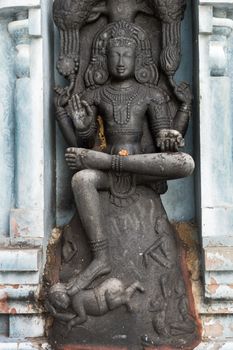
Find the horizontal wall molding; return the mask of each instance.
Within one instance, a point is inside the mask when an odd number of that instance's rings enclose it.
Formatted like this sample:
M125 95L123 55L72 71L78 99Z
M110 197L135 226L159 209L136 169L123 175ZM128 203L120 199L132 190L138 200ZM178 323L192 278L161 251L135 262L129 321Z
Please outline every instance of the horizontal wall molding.
M39 7L41 3L41 0L5 0L0 0L0 10L3 9L15 9L23 7L29 8L32 7Z
M1 272L5 272L10 271L10 272L23 271L37 271L39 270L39 266L40 250L38 249L0 249L0 270Z

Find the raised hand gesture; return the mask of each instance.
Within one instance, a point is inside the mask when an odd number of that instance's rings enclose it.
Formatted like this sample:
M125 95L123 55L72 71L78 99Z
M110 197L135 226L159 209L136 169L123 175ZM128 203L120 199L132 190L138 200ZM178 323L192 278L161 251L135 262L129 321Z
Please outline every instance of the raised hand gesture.
M94 116L94 114L91 108L87 102L83 100L81 101L79 95L78 97L78 93L72 96L68 103L69 111L69 113L71 118L77 131L85 131L89 129L92 123Z
M186 104L187 105L191 105L191 104L193 97L189 84L184 82L179 83L181 84L175 86L174 91L174 92L176 96L179 101Z
M47 299L45 302L45 307L48 312L54 317L58 316L57 315L57 312L55 308L51 304Z

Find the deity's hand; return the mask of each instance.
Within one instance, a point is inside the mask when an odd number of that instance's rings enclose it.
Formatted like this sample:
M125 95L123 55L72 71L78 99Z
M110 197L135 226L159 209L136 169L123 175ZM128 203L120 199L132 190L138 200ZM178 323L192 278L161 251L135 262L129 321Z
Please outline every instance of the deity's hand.
M94 116L93 112L91 108L87 102L83 100L81 101L79 95L78 97L78 93L72 96L72 97L69 101L68 105L69 107L69 113L72 120L76 129L81 132L89 129L93 121Z
M56 309L52 306L50 302L48 300L45 302L45 306L47 310L52 316L56 317L57 313Z
M167 129L161 129L157 134L157 140L156 144L157 146L161 151L162 152L174 152L178 151L179 147L184 147L185 143L183 138L181 134L177 130Z
M63 88L59 86L57 86L54 88L55 94L54 103L56 108L63 108L67 105L70 98L69 92L67 87Z
M192 101L193 97L190 87L188 83L183 82L178 85L175 86L174 91L175 94L178 100L183 103L189 106L190 106Z
M75 170L79 171L89 167L85 164L85 160L87 155L88 150L81 148L68 148L65 155L66 161L68 165L71 170Z

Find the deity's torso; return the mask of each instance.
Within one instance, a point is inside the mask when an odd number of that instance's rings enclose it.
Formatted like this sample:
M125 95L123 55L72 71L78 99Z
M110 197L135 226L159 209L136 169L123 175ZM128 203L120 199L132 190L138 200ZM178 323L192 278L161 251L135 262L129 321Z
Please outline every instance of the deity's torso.
M107 85L98 89L86 92L83 97L89 104L97 108L98 115L102 116L103 121L108 153L113 154L117 154L122 150L127 150L129 154L140 154L142 151L141 146L141 142L143 134L143 126L148 116L149 110L167 98L166 93L162 90L158 88L150 88L136 82L128 88L118 88L110 84Z

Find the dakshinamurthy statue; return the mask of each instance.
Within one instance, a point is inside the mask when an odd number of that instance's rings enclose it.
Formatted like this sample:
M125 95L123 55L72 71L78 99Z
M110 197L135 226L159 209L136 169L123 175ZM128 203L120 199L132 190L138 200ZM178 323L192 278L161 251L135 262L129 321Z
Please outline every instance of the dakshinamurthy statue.
M77 171L72 180L72 184L76 205L90 245L94 258L90 266L70 283L70 293L72 294L88 286L94 279L111 271L111 266L109 258L108 240L99 198L99 190L111 190L113 201L115 192L119 192L118 198L125 194L126 188L120 194L120 187L126 182L130 183L131 191L138 185L153 184L157 182L184 177L190 175L194 168L194 162L189 155L176 152L184 145L183 137L187 128L190 109L191 95L186 84L182 85L177 93L182 102L175 118L172 122L168 108L169 98L165 91L155 86L158 73L152 59L150 44L143 30L135 25L120 21L108 27L97 37L94 44L92 61L86 73L86 78L92 87L83 92L81 98L76 94L70 99L65 114L63 109L59 122L61 127L69 138L69 142L86 148L68 148L66 155L66 160L70 168ZM99 152L87 149L92 146L96 136L98 114L103 120L107 146L104 152ZM145 118L148 119L152 136L158 153L144 154L141 143ZM73 125L67 123L67 120L72 121ZM127 196L132 198L133 194Z
M91 252L91 257L85 265L74 266L73 272L66 281L53 286L49 292L47 308L58 321L54 333L60 329L59 322L67 322L66 342L99 344L128 345L138 350L145 346L164 345L184 346L196 339L196 325L190 310L180 266L180 255L173 228L169 222L159 196L167 190L166 181L190 176L194 169L194 162L191 156L178 151L184 144L184 137L187 130L191 108L192 95L186 82L174 87L175 97L179 105L175 116L171 114L169 107L171 97L166 90L158 87L159 72L153 58L151 44L147 32L140 26L127 20L118 20L107 25L97 33L93 41L90 60L85 73L85 89L82 93L64 94L64 90L56 88L56 116L62 132L69 146L65 155L68 166L73 171L72 186L77 211L82 228L87 250ZM96 147L96 138L98 137L100 116L105 140L102 149ZM80 327L78 333L73 333L72 327ZM122 326L126 335L121 337L118 333L123 332ZM73 236L74 241L79 237ZM125 304L126 310L121 309Z

